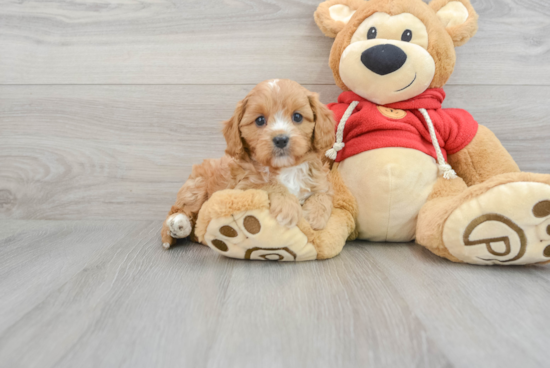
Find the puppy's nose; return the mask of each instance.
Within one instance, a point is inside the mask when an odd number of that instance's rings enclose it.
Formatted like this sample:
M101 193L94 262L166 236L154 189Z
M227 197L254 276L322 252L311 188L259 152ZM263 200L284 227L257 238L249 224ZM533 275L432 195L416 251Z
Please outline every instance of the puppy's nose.
M286 147L287 146L289 141L289 137L285 135L280 135L273 138L273 142L276 147L281 148L281 149Z
M377 45L366 50L362 53L361 58L363 65L373 72L383 76L394 72L400 69L405 63L407 59L406 53L398 47L390 44L385 44L383 45Z

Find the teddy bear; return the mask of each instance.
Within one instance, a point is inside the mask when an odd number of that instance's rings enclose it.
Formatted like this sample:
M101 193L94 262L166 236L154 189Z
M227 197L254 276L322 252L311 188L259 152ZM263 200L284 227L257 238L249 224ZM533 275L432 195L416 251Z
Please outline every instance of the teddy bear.
M219 253L234 258L265 260L294 261L332 258L340 253L347 240L360 239L379 242L416 242L433 253L454 262L482 265L522 265L550 263L550 175L522 172L495 135L464 110L441 108L446 95L443 88L453 72L456 60L455 48L464 44L476 34L478 17L469 0L434 0L427 4L420 0L329 0L320 4L313 17L324 35L335 39L328 61L336 83L343 91L336 102L328 105L336 118L336 141L326 156L334 161L329 178L334 188L334 210L325 229L315 232L303 218L294 228L285 228L270 216L267 194L257 190L242 191L228 190L215 193L201 208L194 231L197 239ZM227 224L238 230L230 237L224 236L220 230Z
M456 60L455 47L463 45L477 32L478 17L469 0L434 0L427 4L420 0L329 0L320 4L315 14L316 23L325 35L335 39L329 61L337 85L344 91L330 108L340 122L337 131L337 141L329 154L335 161L341 178L358 202L356 229L358 238L372 241L403 242L414 240L434 253L452 261L486 265L510 265L544 263L550 261L550 175L522 173L510 155L491 131L478 123L464 110L441 108L445 95L444 86L453 72Z

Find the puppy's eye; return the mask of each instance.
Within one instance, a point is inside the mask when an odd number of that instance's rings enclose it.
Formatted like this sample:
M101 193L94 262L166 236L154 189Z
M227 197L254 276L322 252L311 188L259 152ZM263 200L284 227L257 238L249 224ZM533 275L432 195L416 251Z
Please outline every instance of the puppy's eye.
M371 27L368 32L367 35L367 39L375 39L377 36L377 29L375 27Z
M266 125L266 120L264 116L262 116L258 117L255 121L255 124L259 127L261 127L265 125Z
M412 40L413 34L411 30L405 30L402 35L401 40L405 42L410 42Z
M296 123L301 123L303 120L303 116L299 113L294 113L293 116L293 121Z

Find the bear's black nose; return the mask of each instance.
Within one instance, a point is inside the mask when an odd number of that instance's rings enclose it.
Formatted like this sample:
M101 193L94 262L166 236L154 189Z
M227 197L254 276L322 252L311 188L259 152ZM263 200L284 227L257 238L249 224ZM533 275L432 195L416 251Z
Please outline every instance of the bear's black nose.
M394 72L400 69L405 63L407 59L406 53L398 47L390 44L385 44L372 47L364 51L361 56L361 61L368 69L377 74L382 75L386 75Z
M289 137L285 135L280 135L273 138L273 142L276 147L281 148L281 149L286 147L287 146L289 141Z

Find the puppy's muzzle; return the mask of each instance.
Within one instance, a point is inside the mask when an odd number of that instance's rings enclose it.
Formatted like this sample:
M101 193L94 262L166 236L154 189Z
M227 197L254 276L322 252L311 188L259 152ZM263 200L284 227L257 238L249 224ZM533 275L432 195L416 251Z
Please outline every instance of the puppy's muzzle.
M277 148L282 149L287 147L289 142L289 137L286 135L279 135L273 138L273 143Z
M370 48L364 51L361 56L361 61L365 67L377 74L383 76L394 72L400 69L404 65L407 60L407 54L399 47L389 44L382 45L378 45Z

